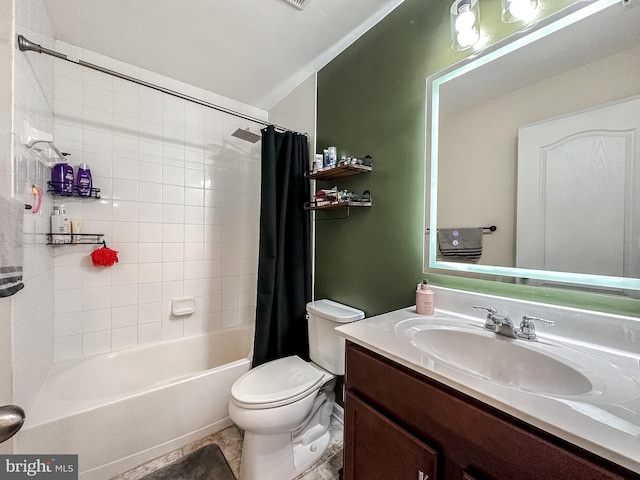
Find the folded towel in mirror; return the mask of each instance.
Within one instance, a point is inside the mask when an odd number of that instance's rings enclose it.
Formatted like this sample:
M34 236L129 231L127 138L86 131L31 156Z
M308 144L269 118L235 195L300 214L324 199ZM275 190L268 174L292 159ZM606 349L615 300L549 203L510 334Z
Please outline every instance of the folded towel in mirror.
M459 257L468 260L477 261L480 257L482 253L483 230L481 226L473 228L439 228L437 234L440 253L444 256L449 257Z

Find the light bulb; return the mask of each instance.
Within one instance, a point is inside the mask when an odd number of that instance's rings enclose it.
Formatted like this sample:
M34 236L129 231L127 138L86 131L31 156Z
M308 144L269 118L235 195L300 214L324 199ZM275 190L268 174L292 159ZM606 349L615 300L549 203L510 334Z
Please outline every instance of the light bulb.
M470 28L461 31L457 34L456 38L458 45L463 49L469 47L474 44L479 40L480 36L478 32L477 32L475 28Z
M469 4L465 4L460 7L458 16L455 21L455 30L459 32L470 29L474 26L476 18L475 15L471 9Z
M511 0L508 9L513 18L517 20L528 20L532 19L535 14L536 10L536 3L531 0Z

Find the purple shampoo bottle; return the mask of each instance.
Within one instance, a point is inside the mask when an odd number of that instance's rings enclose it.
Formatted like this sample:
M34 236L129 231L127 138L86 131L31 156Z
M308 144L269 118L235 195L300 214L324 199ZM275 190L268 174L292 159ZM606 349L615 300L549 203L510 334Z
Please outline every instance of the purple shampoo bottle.
M92 177L91 172L87 164L83 163L78 166L76 177L76 188L79 196L87 197L91 196L92 186Z
M69 165L65 163L59 163L54 165L51 171L51 183L54 193L58 195L69 196L73 195L74 177L73 168Z

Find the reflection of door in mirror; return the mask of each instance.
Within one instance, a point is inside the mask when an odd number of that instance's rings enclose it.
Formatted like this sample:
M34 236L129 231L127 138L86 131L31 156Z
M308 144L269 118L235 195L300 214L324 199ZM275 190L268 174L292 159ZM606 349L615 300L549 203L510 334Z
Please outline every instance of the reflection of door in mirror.
M640 96L522 127L518 131L518 183L516 267L636 278L640 277L640 216L637 210L640 200Z

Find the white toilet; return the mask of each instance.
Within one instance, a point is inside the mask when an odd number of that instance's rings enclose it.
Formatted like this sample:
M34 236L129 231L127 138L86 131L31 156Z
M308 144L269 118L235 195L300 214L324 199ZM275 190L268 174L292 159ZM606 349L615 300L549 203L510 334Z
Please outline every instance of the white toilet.
M339 324L364 319L364 312L329 300L320 300L307 304L310 358L313 362L307 362L296 356L286 357L263 364L241 376L232 386L229 413L231 419L237 426L245 431L240 474L242 480L291 480L317 461L329 445L329 425L334 403L335 375L344 375L345 365L345 342L332 331Z

